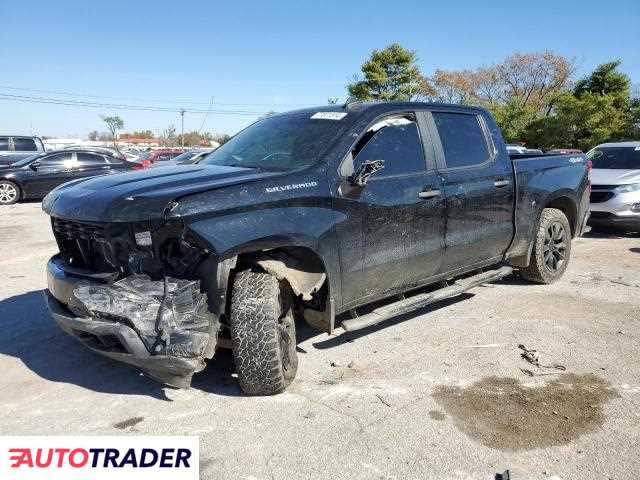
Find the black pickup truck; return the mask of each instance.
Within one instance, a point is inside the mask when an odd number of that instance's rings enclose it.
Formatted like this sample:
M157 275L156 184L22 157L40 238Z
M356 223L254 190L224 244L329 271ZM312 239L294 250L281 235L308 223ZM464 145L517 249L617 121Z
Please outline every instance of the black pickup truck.
M338 322L346 331L364 328L518 271L522 278L549 285L563 274L569 261L572 237L581 235L588 216L589 174L587 161L583 154L510 158L497 125L487 111L477 108L425 103L352 103L277 114L252 124L197 165L161 168L73 181L54 190L43 200L60 252L48 262L48 307L59 326L95 351L133 365L162 382L179 387L189 386L193 373L202 370L218 345L232 348L241 389L250 394L271 394L283 391L295 376L297 368L295 321L303 319L316 328L333 334Z

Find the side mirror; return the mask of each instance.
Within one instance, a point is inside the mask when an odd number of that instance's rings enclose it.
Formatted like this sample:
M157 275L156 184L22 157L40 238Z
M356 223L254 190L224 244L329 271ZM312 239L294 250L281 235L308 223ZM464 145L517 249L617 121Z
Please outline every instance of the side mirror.
M384 168L384 160L367 160L362 163L353 174L348 177L349 183L356 186L364 186L372 175Z
M40 162L34 162L29 165L29 167L36 172L40 165Z

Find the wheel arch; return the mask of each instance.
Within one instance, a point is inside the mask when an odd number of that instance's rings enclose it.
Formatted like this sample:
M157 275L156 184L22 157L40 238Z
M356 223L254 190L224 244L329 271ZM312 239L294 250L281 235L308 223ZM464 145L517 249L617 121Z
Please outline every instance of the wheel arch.
M569 192L557 192L555 195L551 196L540 203L540 207L536 212L535 221L529 236L526 253L521 254L508 259L509 263L516 267L523 268L529 266L532 252L535 241L535 236L539 228L542 212L547 208L554 208L563 212L570 224L572 239L579 230L578 207L576 201Z
M545 208L554 208L563 212L569 222L571 229L571 236L574 237L579 228L578 221L578 209L577 202L569 196L565 195L560 195L548 201L540 210L537 221L539 225L540 216Z

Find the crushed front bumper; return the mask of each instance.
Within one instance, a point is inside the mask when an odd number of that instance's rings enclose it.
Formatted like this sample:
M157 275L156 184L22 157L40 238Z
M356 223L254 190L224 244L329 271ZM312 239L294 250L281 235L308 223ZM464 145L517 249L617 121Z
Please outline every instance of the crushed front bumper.
M203 369L205 365L203 357L188 358L170 355L152 354L136 331L126 324L116 321L77 314L81 308L73 292L80 282L92 282L101 283L99 277L93 276L89 278L70 273L58 257L54 255L47 264L47 276L48 290L45 294L46 302L51 315L62 330L79 340L86 346L97 353L139 368L147 375L163 383L184 389L190 385L193 374Z

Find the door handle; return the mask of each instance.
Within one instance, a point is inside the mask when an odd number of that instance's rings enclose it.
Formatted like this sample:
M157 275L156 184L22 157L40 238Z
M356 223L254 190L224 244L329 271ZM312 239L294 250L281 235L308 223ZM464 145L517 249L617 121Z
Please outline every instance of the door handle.
M423 191L419 192L419 198L426 199L433 198L440 195L441 194L440 190L425 190L427 191Z
M507 180L496 180L498 181L494 181L494 186L498 188L501 188L506 186L509 185L510 182Z

